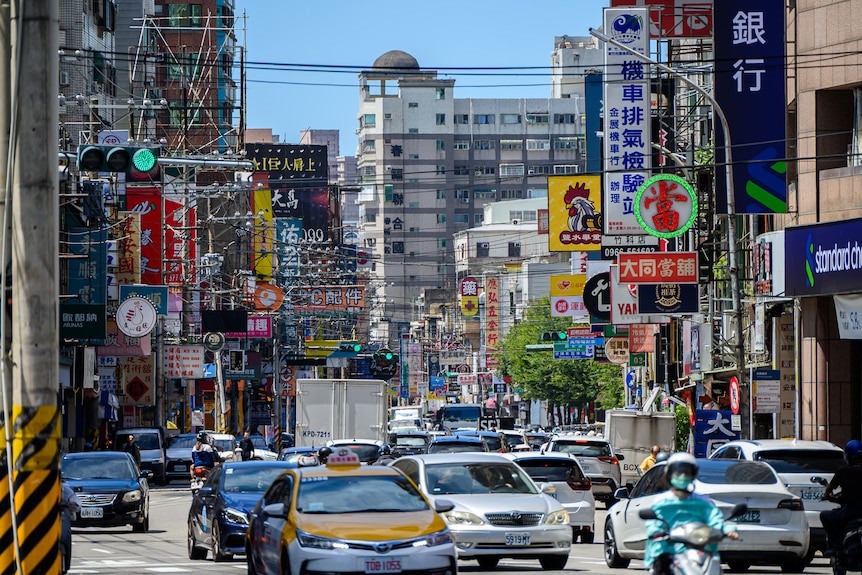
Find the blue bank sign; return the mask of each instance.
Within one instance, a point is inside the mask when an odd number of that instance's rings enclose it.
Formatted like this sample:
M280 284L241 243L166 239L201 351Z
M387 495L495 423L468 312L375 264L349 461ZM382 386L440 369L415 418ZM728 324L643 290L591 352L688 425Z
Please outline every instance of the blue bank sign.
M785 230L785 288L787 296L809 296L855 292L859 291L862 284L862 218L834 223L789 228Z

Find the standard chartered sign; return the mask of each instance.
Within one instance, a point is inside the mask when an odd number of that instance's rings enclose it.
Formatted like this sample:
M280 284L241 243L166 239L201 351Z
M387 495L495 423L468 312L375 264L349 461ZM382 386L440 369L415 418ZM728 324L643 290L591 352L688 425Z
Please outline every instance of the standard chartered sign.
M787 296L803 296L858 292L862 283L862 218L838 222L785 229L785 255L784 268L786 285L785 292Z

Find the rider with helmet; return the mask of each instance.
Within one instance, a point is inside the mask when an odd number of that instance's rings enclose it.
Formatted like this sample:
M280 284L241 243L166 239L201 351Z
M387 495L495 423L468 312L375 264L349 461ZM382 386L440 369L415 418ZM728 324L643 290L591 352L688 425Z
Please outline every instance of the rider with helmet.
M205 468L211 470L215 464L222 461L218 454L209 443L209 438L206 432L202 431L198 434L196 443L192 450L192 459L193 463L191 473L194 480L194 468Z
M396 459L391 454L391 449L388 444L384 444L379 447L378 452L378 456L372 465L388 465Z
M854 439L849 441L845 446L845 456L848 463L836 471L826 488L823 498L841 504L840 508L821 511L820 515L822 524L827 536L828 550L826 554L833 555L838 551L843 539L845 525L852 520L862 518L862 492L859 488L862 483L862 442Z
M321 465L326 465L328 458L332 453L332 448L325 446L318 449L317 454L318 459Z
M722 513L707 496L694 493L694 485L699 469L696 459L689 453L676 453L668 457L664 472L664 478L669 485L669 490L651 506L658 519L647 521L647 543L644 561L644 567L651 568L654 575L669 574L673 554L684 552L683 545L656 540L655 536L679 525L692 522L699 522L723 531L730 539L738 539L734 524L725 523ZM712 544L706 548L714 554L717 550L717 544Z

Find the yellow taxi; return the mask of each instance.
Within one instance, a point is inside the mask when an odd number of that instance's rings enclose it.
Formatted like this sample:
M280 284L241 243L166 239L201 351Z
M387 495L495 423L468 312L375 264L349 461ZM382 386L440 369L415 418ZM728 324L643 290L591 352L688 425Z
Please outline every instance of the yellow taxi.
M246 538L246 554L249 573L264 575L332 573L430 575L457 575L457 560L453 539L440 513L450 511L455 505L440 501L435 508L406 476L390 466L362 466L357 455L348 448L335 448L326 465L289 469L276 478L252 512Z

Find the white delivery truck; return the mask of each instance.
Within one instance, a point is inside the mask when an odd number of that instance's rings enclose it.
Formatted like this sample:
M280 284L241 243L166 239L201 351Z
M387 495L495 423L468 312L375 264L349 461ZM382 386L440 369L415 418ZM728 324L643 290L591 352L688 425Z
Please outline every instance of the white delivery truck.
M300 447L321 447L329 440L350 439L368 439L385 441L388 401L388 384L382 380L358 379L296 379L296 417L295 446Z
M615 453L625 455L621 462L621 485L630 486L636 482L640 476L638 466L649 454L652 446L657 445L668 454L674 449L676 424L674 412L644 412L620 409L606 411L604 436L609 442Z

